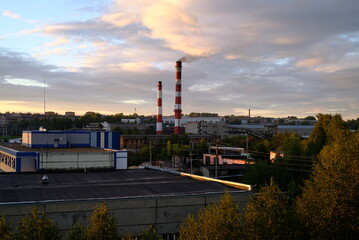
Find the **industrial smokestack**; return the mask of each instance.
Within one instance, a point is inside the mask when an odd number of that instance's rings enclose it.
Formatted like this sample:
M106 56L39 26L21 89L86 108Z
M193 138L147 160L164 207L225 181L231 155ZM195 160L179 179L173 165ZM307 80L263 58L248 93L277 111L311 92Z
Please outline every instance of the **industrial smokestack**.
M181 104L181 73L182 63L180 60L176 62L176 87L175 106L174 112L175 114L175 121L174 134L179 134L182 132L181 125L181 117L182 113Z
M251 109L249 109L249 118L251 117L251 113L250 115Z
M160 81L158 81L158 86L157 84L158 89L157 94L157 109L156 126L156 134L161 135L159 134L163 134L163 130L162 115L162 82Z

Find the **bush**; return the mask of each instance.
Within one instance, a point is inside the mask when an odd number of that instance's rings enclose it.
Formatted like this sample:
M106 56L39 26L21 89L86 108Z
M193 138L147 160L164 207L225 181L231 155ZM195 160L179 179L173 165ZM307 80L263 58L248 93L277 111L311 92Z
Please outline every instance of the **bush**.
M241 220L240 213L238 205L234 203L230 194L226 192L222 197L219 203L209 206L204 209L200 210L196 217L190 215L180 227L179 231L181 240L190 240L195 239L199 240L216 239L241 239Z
M76 223L76 224L72 226L72 227L68 233L67 236L67 240L86 240L86 232L84 226L80 223Z
M152 224L151 226L143 230L138 238L140 240L158 240L163 239L157 235L157 232L154 226Z
M46 217L44 212L40 212L37 208L34 208L31 216L27 216L21 219L19 227L18 239L25 240L49 240L47 239L56 240L60 240L61 236L53 220Z
M89 225L87 228L87 238L88 240L92 240L117 239L118 237L117 228L116 223L114 218L109 212L107 208L105 203L102 203L99 207L94 210L91 216Z
M10 240L14 239L14 233L10 224L6 222L6 220L4 216L0 216L0 239L5 240Z

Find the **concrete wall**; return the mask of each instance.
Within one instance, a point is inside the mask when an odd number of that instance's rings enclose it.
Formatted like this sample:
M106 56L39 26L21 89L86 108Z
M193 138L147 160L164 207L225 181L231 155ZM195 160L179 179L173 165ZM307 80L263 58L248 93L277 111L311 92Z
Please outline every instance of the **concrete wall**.
M180 225L189 214L194 214L200 209L210 204L217 203L222 194L213 194L191 195L183 196L144 198L118 199L105 200L107 207L116 219L119 232L122 234L130 233L137 234L151 225L155 225L159 234L168 234L177 233ZM36 207L41 211L45 211L47 216L55 221L60 230L64 231L68 231L72 225L78 222L88 225L92 210L101 204L102 200L87 200L83 201L48 202L44 203L16 204L0 204L0 213L6 216L7 220L16 225L24 215L30 215L33 208ZM232 194L233 198L239 205L241 209L243 209L253 192L236 192Z
M66 169L68 170L73 169L96 168L114 168L114 156L115 152L109 151L107 152L85 152L77 153L59 152L55 152L41 153L40 156L41 161L40 165L40 169L47 169L51 170L58 169Z
M22 157L21 158L21 172L31 172L36 171L36 157L34 156L24 156Z
M71 148L72 147L86 147L90 146L90 133L88 132L79 132L81 133L75 132L67 132L67 140Z

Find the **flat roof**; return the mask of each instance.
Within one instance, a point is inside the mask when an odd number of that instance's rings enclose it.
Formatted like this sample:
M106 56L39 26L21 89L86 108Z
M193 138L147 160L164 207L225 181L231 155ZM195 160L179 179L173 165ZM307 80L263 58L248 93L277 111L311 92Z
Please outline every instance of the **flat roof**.
M162 171L146 169L132 169L126 170L102 172L94 172L80 173L76 172L58 173L46 173L49 179L50 184L43 184L41 180L45 173L0 173L0 204L35 202L48 201L64 201L79 200L100 199L123 198L153 197L217 193L222 193L226 190L230 192L244 191L215 182L194 180L194 179Z
M17 151L26 152L51 152L97 152L107 152L106 150L98 148L86 147L81 147L61 148L44 148L46 147L40 148L33 148L20 145L22 144L16 143L0 143L0 145Z

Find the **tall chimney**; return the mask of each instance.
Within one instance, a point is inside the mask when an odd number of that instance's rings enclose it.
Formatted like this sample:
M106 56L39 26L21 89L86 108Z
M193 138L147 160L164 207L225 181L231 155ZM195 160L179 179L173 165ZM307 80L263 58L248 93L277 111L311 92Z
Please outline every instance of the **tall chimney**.
M249 109L249 118L251 117L251 113L250 115L251 109Z
M163 130L162 115L162 82L160 81L158 81L158 86L157 84L158 89L157 94L157 109L156 126L156 134L161 135L159 134L163 134Z
M176 64L176 87L175 106L174 112L175 114L175 121L174 134L181 134L181 116L182 112L181 105L181 73L182 63L181 61L177 61Z

